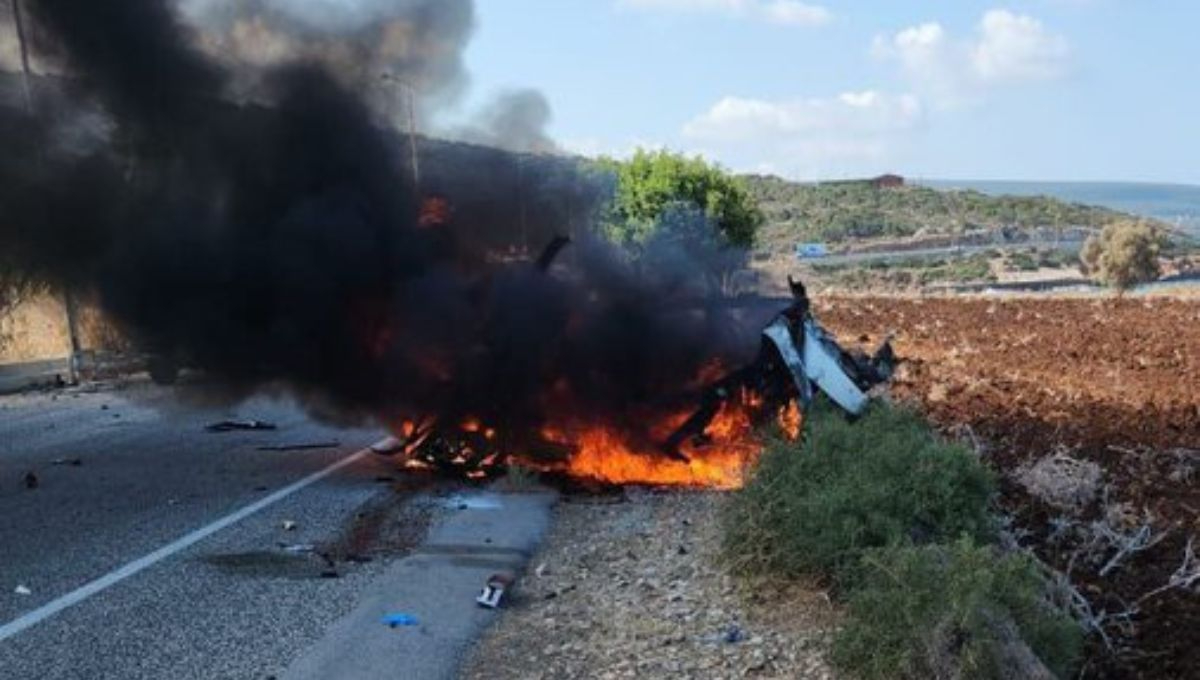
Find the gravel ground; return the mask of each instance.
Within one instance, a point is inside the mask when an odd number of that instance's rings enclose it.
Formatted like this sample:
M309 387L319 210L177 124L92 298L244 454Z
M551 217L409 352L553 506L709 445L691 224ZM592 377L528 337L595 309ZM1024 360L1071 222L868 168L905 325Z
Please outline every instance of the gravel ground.
M797 587L749 586L728 576L717 563L719 532L717 518L723 495L716 493L629 490L619 497L568 496L558 506L552 532L507 602L506 614L487 634L464 669L463 677L474 680L596 677L601 678L667 677L678 678L833 678L825 659L829 634L839 617L820 590Z

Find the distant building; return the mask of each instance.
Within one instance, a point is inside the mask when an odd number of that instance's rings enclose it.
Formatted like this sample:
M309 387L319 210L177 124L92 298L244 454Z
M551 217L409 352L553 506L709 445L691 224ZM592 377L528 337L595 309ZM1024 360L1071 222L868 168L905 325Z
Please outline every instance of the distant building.
M884 174L872 179L871 184L876 188L898 188L905 186L905 181L903 177L895 174Z

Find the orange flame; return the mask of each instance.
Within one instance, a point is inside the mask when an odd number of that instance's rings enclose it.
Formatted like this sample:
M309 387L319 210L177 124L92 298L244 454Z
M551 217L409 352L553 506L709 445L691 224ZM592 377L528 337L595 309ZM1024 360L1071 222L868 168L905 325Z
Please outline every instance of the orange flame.
M778 423L785 437L790 441L795 441L799 439L802 430L803 420L803 415L796 400L789 400L788 404L781 408L778 414Z
M451 213L451 206L449 201L441 196L430 196L423 200L420 207L417 224L421 228L430 228L443 226L450 221Z
M480 468L490 467L507 458L506 453L512 453L512 459L533 468L564 473L573 477L613 484L637 484L734 489L743 486L747 471L756 463L762 448L762 442L755 432L751 412L762 405L761 395L744 390L735 398L724 403L700 438L680 445L681 458L669 457L655 442L662 442L688 418L687 412L656 418L649 432L639 436L615 426L571 420L543 428L541 435L547 441L567 446L573 453L564 461L551 463L524 458L519 452L493 452L480 463ZM778 422L787 437L799 437L803 416L797 403L792 401L777 412ZM419 425L410 419L397 423L397 433L409 441L408 452L415 451L432 428L429 420ZM462 432L481 434L491 441L497 433L476 417L468 417L457 423ZM465 447L449 460L453 464L464 464L470 455ZM477 469L464 473L473 478L483 476ZM413 461L410 467L430 467Z
M593 429L585 432L575 440L579 450L569 461L567 471L570 475L617 484L644 484L707 487L723 489L734 489L742 486L747 468L757 456L757 446L748 449L735 445L711 447L702 453L690 452L688 461L667 458L661 452L637 452L619 437L603 429Z
M549 440L573 445L577 451L567 462L565 470L569 475L615 484L642 484L737 489L744 484L746 471L756 462L762 446L754 435L746 404L751 395L744 394L741 401L725 403L705 431L706 443L685 445L681 452L687 460L671 458L651 445L635 445L617 430L598 426L583 426L568 434L561 430L547 429L542 434ZM686 413L666 419L656 428L664 437L687 417Z

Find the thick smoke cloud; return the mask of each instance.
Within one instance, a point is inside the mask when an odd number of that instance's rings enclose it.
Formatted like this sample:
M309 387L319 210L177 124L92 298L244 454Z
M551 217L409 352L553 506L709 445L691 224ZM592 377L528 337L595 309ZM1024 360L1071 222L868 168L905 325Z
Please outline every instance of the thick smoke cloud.
M198 44L237 75L238 95L252 97L264 70L301 60L318 63L344 86L352 89L380 115L392 119L403 117L412 96L422 120L457 99L468 83L462 55L474 27L473 0L177 0L185 16L199 28Z
M551 106L544 96L538 90L522 89L503 92L496 96L475 118L470 125L446 131L447 137L522 153L550 153L558 151L558 147L545 131L551 119Z
M646 412L665 407L711 358L725 354L721 320L706 311L708 290L685 275L644 277L623 256L587 237L607 184L563 158L518 155L470 145L420 141L421 177L409 173L407 139L377 125L370 108L323 65L301 60L267 67L252 103L230 101L235 71L198 47L198 34L169 2L96 2L92 0L37 0L26 5L46 48L55 50L71 77L46 89L33 116L14 106L0 107L0 265L94 298L135 341L158 354L179 357L228 389L243 392L277 384L345 413L388 418L402 414L475 415L518 437L548 422L577 415L623 423L635 434L644 426ZM521 256L563 233L576 238L552 271L541 271ZM82 111L100 111L108 123L82 144L61 142ZM665 259L661 267L686 271L698 258Z

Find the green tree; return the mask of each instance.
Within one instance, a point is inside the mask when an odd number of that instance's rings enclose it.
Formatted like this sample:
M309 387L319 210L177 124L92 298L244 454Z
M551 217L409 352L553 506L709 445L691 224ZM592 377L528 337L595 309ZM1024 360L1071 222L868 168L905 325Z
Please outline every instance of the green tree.
M755 202L739 179L699 157L689 157L667 151L650 151L639 149L630 160L623 161L605 157L597 161L600 168L613 174L616 179L615 195L604 222L604 229L609 238L622 244L641 244L658 231L665 216L698 209L730 245L752 246L757 231L764 219Z
M1097 281L1123 291L1137 284L1156 280L1161 272L1158 259L1164 240L1162 233L1152 225L1139 221L1126 220L1114 223L1105 227L1102 232L1089 237L1080 252L1080 266L1083 273Z

